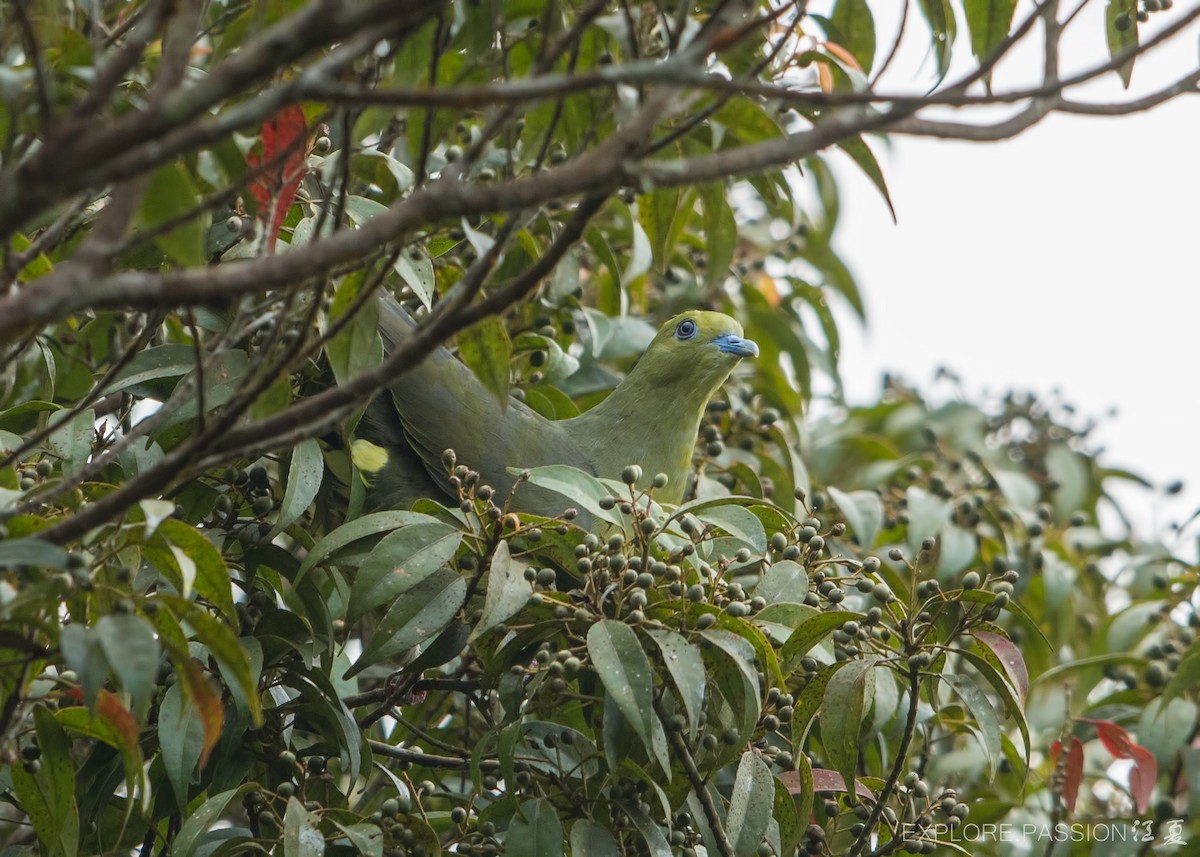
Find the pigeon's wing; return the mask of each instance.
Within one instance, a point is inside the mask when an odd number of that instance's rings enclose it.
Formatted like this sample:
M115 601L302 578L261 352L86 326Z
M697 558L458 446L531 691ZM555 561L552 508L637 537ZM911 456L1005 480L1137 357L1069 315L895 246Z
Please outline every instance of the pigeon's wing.
M442 454L445 449L454 449L458 462L480 472L481 481L492 486L503 499L515 483L507 468L527 468L550 464L566 464L592 472L589 457L561 426L511 397L504 408L467 367L445 349L440 347L414 368L397 377L388 388L405 437L433 482L452 495ZM410 335L415 323L399 304L386 295L380 305L380 328L385 348L388 352ZM520 488L515 505L518 510L554 515L569 504L562 498L545 494L527 485Z

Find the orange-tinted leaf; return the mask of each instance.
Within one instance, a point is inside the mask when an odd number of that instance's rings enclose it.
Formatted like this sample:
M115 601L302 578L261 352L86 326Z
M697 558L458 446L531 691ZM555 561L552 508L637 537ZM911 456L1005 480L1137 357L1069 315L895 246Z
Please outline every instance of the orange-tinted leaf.
M1074 811L1083 774L1083 744L1078 738L1071 736L1070 743L1064 774L1063 799L1068 811Z
M852 53L844 47L832 41L825 41L823 47L831 54L837 58L847 66L861 73L863 69Z
M203 745L198 766L203 769L222 732L224 723L224 709L219 696L213 689L199 664L193 659L185 662L182 678L187 695L200 718L204 732Z
M138 747L139 729L136 720L130 711L124 706L116 695L106 690L101 690L97 700L96 713L111 724L115 731L127 748L134 748Z
M294 199L305 171L307 127L303 110L294 103L283 108L263 124L260 136L262 152L252 151L246 155L247 164L252 168L268 164L262 173L251 183L250 190L258 204L258 220L267 225L267 245L270 250L274 249L279 230Z
M1157 780L1158 772L1157 761L1153 753L1138 744L1131 743L1129 748L1134 762L1134 766L1130 773L1130 791L1135 801L1139 813L1144 813L1149 805L1151 795Z
M817 68L819 85L821 90L826 93L832 92L834 87L832 73L828 67L822 63L818 63Z
M983 631L975 631L972 636L996 655L1010 682L1017 692L1022 705L1026 703L1029 686L1028 670L1018 647L1005 637L994 633Z

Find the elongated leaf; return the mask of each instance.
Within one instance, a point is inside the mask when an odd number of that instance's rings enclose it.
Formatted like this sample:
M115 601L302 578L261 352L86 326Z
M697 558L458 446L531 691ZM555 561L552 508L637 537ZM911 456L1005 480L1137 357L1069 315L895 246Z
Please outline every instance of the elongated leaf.
M278 519L275 525L275 532L281 532L299 518L313 501L320 487L324 471L324 464L320 446L314 438L302 441L293 449L284 496L279 509Z
M990 54L1008 35L1016 5L1016 0L964 0L963 7L971 39L972 50L976 57L982 59Z
M180 520L171 519L161 522L153 539L143 547L143 553L163 571L177 570L183 584L179 589L186 597L193 589L219 609L222 615L231 622L237 622L230 581L230 575L221 554L202 532ZM167 547L176 549L165 554L161 540L167 542Z
M979 730L979 739L988 764L988 775L992 777L998 763L1001 751L1001 736L999 722L991 703L970 676L944 672L941 676L941 680L947 683L963 701L974 718Z
M570 837L571 852L574 857L618 857L619 852L616 840L610 831L596 822L588 819L579 819L572 825Z
M184 822L173 842L172 853L178 857L193 857L204 840L204 836L224 812L227 806L235 799L239 799L249 792L259 790L259 784L249 781L235 789L226 791L211 797L197 808Z
M111 614L100 618L95 627L95 632L106 657L122 686L130 695L134 710L144 714L144 707L148 702L155 687L159 668L159 643L150 625L141 617L130 614Z
M664 772L670 778L670 763L667 756L665 736L653 709L654 681L652 667L634 631L627 625L618 621L605 619L592 626L587 633L587 649L596 671L608 694L642 741L651 757L657 759Z
M919 0L919 7L930 28L931 46L937 65L938 77L937 84L942 81L949 69L953 46L957 33L957 24L953 7L948 0Z
M188 803L189 787L198 761L201 757L205 738L203 722L192 707L184 702L181 683L167 689L160 708L158 733L161 758L179 807L186 807Z
M661 629L648 629L647 634L662 651L663 661L681 700L688 720L690 734L694 738L698 730L699 719L703 709L706 687L706 673L700 649L684 636L673 631Z
M867 0L837 0L829 20L836 32L836 36L830 35L841 43L854 57L863 72L869 74L873 65L876 46L875 23Z
M1106 39L1110 56L1114 60L1129 53L1139 45L1139 24L1136 13L1136 4L1130 0L1109 0L1106 6ZM1135 58L1131 55L1128 60L1118 66L1117 71L1126 90L1130 85Z
M289 798L284 818L283 843L283 852L286 857L321 857L325 852L325 841L317 826L317 818L307 811L302 803L293 796Z
M792 633L780 651L780 658L785 665L790 665L803 656L822 638L847 621L861 619L863 614L847 611L830 611L816 615L802 622Z
M616 525L622 524L619 513L613 509L605 510L599 505L600 499L613 496L613 491L597 478L576 468L564 465L548 465L527 470L530 483L562 495L574 505L600 519ZM510 468L509 472L516 475L523 471Z
M735 857L748 857L755 853L765 834L772 815L775 789L774 777L757 752L751 750L742 754L733 788L727 819L728 835L734 850Z
M518 612L528 602L533 586L524 578L525 564L512 558L508 541L502 541L495 550L489 569L488 584L482 614L469 639L473 640Z
M343 278L337 287L328 314L329 323L341 320L353 307L358 307L354 318L348 321L326 345L326 353L335 378L339 384L343 384L378 365L382 361L383 349L378 329L379 307L377 300L367 300L359 304L359 295L364 283L364 276L360 271Z
M38 837L55 857L76 857L79 843L79 818L75 798L75 778L68 738L50 711L39 704L34 709L34 717L39 746L41 750L41 769L32 775L19 764L10 767L13 788L22 808L28 816Z
M460 357L471 368L482 383L496 398L503 408L508 404L512 346L506 329L500 319L489 317L460 333L457 338Z
M189 211L196 205L198 198L197 192L184 166L179 163L167 163L153 172L143 198L138 218L143 229L156 227ZM175 228L154 238L155 242L164 253L180 266L198 266L204 263L204 244L210 216L207 211L197 214Z
M546 799L537 799L523 802L512 819L507 833L505 851L509 857L556 857L563 854L563 830L556 809Z
M422 521L427 522L437 522L437 519L422 514L405 511L383 511L369 514L342 525L317 542L307 554L299 569L293 582L293 586L297 586L307 573L314 567L343 548L361 539L375 536L382 532L394 530L400 527Z
M350 678L370 666L397 655L434 637L452 620L462 606L467 590L467 583L460 575L446 568L441 568L407 592L406 597L396 601L382 619L370 643L358 660L344 676Z
M983 657L971 651L959 649L955 651L969 661L992 687L1005 703L1010 716L1015 720L1022 736L1025 753L1023 761L1028 766L1030 750L1030 737L1022 703L1004 674Z
M821 717L821 737L835 767L843 776L847 789L853 788L859 753L859 737L864 718L865 700L873 696L875 659L852 660L849 665L832 676L826 688Z
M850 535L854 536L863 549L868 550L872 547L882 526L884 515L882 501L877 493L869 491L844 492L831 486L826 489L843 514L850 529Z
M420 583L453 558L461 542L462 532L433 518L402 527L389 534L379 542L360 566L352 584L347 621L354 622L374 608L391 602Z
M986 631L978 630L971 633L984 649L993 654L1017 693L1022 705L1027 701L1029 686L1028 670L1019 648L1006 637Z
M808 681L794 705L792 721L792 739L794 744L803 742L812 723L823 706L827 689L830 681L837 672L854 661L842 660L825 667Z

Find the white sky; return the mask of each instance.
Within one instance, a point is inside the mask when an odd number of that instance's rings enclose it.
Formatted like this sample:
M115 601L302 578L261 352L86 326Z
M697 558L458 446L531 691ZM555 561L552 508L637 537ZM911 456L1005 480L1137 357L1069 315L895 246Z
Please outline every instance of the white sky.
M956 370L971 394L1012 388L1046 392L1057 386L1082 415L1102 418L1114 405L1120 412L1093 435L1106 448L1105 463L1127 467L1161 484L1183 478L1186 491L1168 501L1142 491L1122 495L1139 524L1157 529L1190 516L1200 501L1200 98L1193 94L1146 113L1110 119L1054 116L1013 141L984 145L897 137L887 149L875 142L900 222L896 226L874 188L849 165L839 171L843 196L838 245L862 287L870 321L864 332L847 311L841 315L843 375L852 402L877 396L880 372L890 369L928 390L939 364ZM1155 62L1138 60L1132 94L1187 73L1199 62L1195 27ZM1093 2L1075 25L1080 31L1066 46L1073 70L1105 61L1101 3ZM1038 44L997 71L997 90L1030 82L1041 48ZM1112 73L1086 93L1093 101L1115 100L1126 96ZM1200 525L1191 525L1185 554L1193 555ZM1147 29L1166 23L1174 12L1156 16ZM960 60L969 51L960 35Z

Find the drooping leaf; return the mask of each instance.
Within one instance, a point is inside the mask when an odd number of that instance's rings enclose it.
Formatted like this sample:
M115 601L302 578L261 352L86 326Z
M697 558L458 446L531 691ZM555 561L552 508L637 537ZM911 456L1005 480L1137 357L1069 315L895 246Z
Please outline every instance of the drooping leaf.
M772 814L775 788L773 775L756 751L747 751L741 757L732 791L727 819L728 835L736 857L749 857L756 852L764 836Z
M644 744L650 756L658 761L666 775L670 778L670 768L662 726L653 710L654 681L652 667L634 631L627 624L614 620L603 620L591 626L587 634L587 650L599 677L609 696Z
M849 662L848 666L832 675L826 688L820 719L822 739L837 771L842 774L847 790L853 786L859 755L859 737L864 719L865 703L873 694L875 660L871 657Z
M407 596L394 602L379 624L371 641L355 664L346 672L345 677L350 678L370 666L400 654L417 645L433 639L457 614L467 593L467 582L458 574L445 567L438 569L407 592Z
M506 853L512 857L556 857L563 854L563 831L558 813L549 801L540 798L523 802L512 819L506 838Z
M1129 88L1134 64L1136 58L1133 54L1139 43L1139 24L1136 12L1136 4L1127 0L1110 0L1106 5L1105 22L1107 44L1110 58L1114 60L1129 55L1129 59L1118 66L1117 71L1125 88Z

